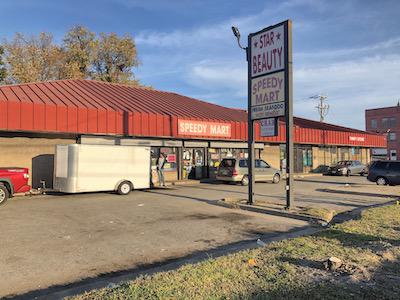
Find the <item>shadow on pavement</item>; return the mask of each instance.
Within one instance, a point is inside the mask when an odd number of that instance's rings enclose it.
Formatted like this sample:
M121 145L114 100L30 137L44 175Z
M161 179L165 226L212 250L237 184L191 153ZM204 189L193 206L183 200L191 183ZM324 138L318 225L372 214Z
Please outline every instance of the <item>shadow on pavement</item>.
M248 193L247 191L243 191L228 189L228 188L229 186L237 188L243 187L239 185L234 185L232 184L227 186L227 188L227 189L217 188L213 188L209 186L204 187L202 186L190 186L191 189L196 189L208 191L211 190L221 192L225 192L229 193L236 194L246 195L247 198ZM265 194L257 193L256 191L255 196L269 197L267 198L279 199L283 200L286 199L285 196L281 196ZM282 187L282 195L284 194L284 190ZM273 184L271 183L263 183L266 184ZM226 184L222 184L222 185L226 186ZM256 185L257 188L257 184L260 184L258 182ZM217 185L221 185L221 184L217 184Z
M348 184L352 186L369 185L373 185L367 181L366 183L352 182L349 179L345 181L333 181L319 180L303 178L304 179L295 179L295 181L306 182L324 184L343 185L344 185ZM366 178L365 180L367 180Z
M346 207L360 207L372 205L370 201L365 201L353 199L342 199L346 201L346 202L342 201L338 201L338 199L337 198L331 199L324 199L308 198L304 196L299 196L299 195L295 198L297 202L297 203L301 203L301 206L305 206L304 203L327 205L341 206Z
M379 193L362 192L350 191L343 190L323 189L316 189L315 191L327 193L343 194L370 197L390 198L395 198L395 199L400 197L399 195L377 194Z

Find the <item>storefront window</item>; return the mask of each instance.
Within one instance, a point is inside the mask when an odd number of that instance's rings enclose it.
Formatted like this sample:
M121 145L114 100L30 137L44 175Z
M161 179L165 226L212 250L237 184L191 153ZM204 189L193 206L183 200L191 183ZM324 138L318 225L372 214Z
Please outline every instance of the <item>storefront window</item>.
M301 145L294 145L294 172L299 173L306 173L310 171L311 171L312 165L312 156L312 148L311 146Z
M167 171L175 171L177 167L177 152L176 148L166 147L151 147L151 162L152 166L156 166L158 157L159 157L161 152L162 153L166 156L166 162L163 168Z
M193 163L193 149L183 149L182 156L182 167L183 167L182 171L182 175L184 179L188 179L189 178L192 171Z
M194 162L196 166L203 166L204 164L204 149L195 149L194 152Z
M221 160L225 158L230 158L234 157L233 154L232 149L224 148L222 148L221 150L220 148Z
M209 148L208 151L208 165L211 167L218 167L220 160L219 152L218 149L213 148Z
M342 147L342 149L341 147L339 151L340 153L340 160L349 160L349 148L345 147L347 148Z

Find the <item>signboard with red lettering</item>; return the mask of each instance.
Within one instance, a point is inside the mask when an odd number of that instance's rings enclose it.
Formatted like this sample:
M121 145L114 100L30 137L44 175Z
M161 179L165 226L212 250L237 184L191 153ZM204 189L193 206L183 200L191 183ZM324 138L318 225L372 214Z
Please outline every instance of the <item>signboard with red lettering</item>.
M251 76L253 77L274 72L285 68L285 59L284 55L285 51L285 45L284 41L285 37L284 32L284 24L273 28L253 35L251 39L251 51L252 55L251 60Z
M212 122L200 121L190 120L178 119L178 135L194 136L217 137L215 138L222 137L227 137L225 138L231 137L231 124L229 123Z
M268 104L278 102L284 102L285 99L284 94L285 92L284 71L272 74L259 77L252 79L251 104L253 106Z
M260 120L261 128L261 130L260 135L263 137L270 137L277 136L278 134L277 118L268 118L268 119L264 119Z
M267 28L257 33L252 34L250 39L251 55L251 72L251 116L252 120L283 116L285 113L285 88L286 54L287 47L286 42L285 24L282 23L277 25Z

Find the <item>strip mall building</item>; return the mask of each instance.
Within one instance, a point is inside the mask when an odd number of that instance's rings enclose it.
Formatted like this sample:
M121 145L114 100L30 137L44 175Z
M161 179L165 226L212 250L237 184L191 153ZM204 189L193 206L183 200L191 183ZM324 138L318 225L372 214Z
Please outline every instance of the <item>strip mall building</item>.
M243 110L228 108L173 93L88 80L64 80L48 82L0 86L0 166L27 167L31 170L32 186L40 187L41 181L45 181L48 188L52 185L54 151L57 144L84 143L122 145L146 145L152 147L153 165L160 151L167 154L166 174L169 180L192 178L214 177L218 162L225 157L247 157L247 113ZM370 161L370 148L386 148L386 139L381 135L295 117L294 121L295 157L295 172L300 173L318 169L322 165L329 165L339 160L356 159L366 163ZM285 152L285 125L279 122L279 136L270 138L261 137L259 123L255 124L256 156L268 161L274 168L279 168Z

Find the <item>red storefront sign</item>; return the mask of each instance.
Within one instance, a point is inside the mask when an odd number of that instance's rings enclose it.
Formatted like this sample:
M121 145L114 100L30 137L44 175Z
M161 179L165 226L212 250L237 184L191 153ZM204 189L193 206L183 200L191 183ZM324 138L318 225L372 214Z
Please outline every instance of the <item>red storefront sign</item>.
M176 163L176 155L174 154L168 154L167 157L167 162L174 163Z
M355 136L349 136L349 141L359 142L363 142L365 141L365 137Z
M188 120L178 119L178 135L194 136L217 137L231 137L231 123L210 122L200 121Z

